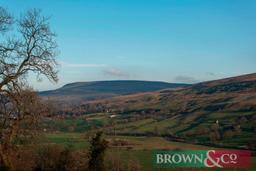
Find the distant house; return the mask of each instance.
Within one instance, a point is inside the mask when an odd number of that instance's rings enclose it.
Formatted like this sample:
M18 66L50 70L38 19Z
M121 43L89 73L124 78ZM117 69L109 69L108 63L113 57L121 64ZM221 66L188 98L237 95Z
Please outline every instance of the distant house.
M109 118L114 118L118 115L109 115Z

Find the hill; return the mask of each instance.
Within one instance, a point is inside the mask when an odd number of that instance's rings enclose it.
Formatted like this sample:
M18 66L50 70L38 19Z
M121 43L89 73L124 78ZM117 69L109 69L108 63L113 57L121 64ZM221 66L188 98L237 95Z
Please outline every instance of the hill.
M113 97L123 95L146 92L150 92L168 88L176 88L185 87L189 85L187 84L169 83L165 82L149 81L139 81L127 80L124 80L120 81L106 81L84 82L78 82L65 85L59 89L47 91L40 92L39 95L45 97L50 97L56 100L76 100L74 101L81 100L88 101Z
M179 112L187 112L193 109L196 110L204 110L209 109L209 106L216 106L222 104L223 108L219 109L213 109L212 107L210 111L221 110L234 110L238 108L238 106L240 110L246 110L245 104L249 104L250 108L254 108L256 103L254 99L256 96L256 74L250 74L241 76L200 83L185 87L177 89L165 89L154 92L141 93L117 97L105 100L99 100L87 104L98 104L105 105L112 110L116 110L124 107L133 109L146 108L150 108L158 106L157 108L161 109L168 108L172 111Z
M186 141L213 144L230 145L236 147L243 147L252 149L256 149L255 144L256 136L256 74L250 74L241 76L218 80L200 83L191 86L178 89L167 89L154 92L145 93L116 97L111 99L94 101L95 102L85 103L79 106L80 110L86 113L93 113L112 114L116 115L114 123L116 123L115 128L111 127L108 132L123 135L159 135L163 136L170 135L184 139ZM75 111L74 108L69 111Z
M229 78L205 82L178 88L165 89L153 92L146 92L134 94L116 96L106 99L97 99L93 101L83 101L70 105L63 103L57 106L56 117L63 119L52 120L46 124L49 129L64 131L72 130L82 132L99 128L104 130L108 135L137 136L157 136L162 137L176 141L221 147L240 148L256 151L256 74L250 74Z

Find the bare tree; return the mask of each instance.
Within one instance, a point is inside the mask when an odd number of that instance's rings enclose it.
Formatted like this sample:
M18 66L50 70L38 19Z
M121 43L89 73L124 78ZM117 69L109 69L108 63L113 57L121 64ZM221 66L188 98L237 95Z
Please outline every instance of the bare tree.
M45 112L45 108L38 97L28 87L28 82L27 77L29 73L36 73L38 79L43 75L53 82L57 82L58 80L56 67L57 63L55 58L57 54L57 45L55 39L56 35L51 30L49 24L49 18L42 16L40 10L33 9L28 11L18 19L14 19L4 8L0 7L0 31L1 35L0 44L0 119L0 157L2 164L8 165L8 151L13 140L22 134L22 136L27 135L26 131L30 129L23 129L20 127L21 123L31 127L37 122L37 118Z
M18 86L17 81L22 78L24 78L31 71L38 74L38 75L43 74L49 79L56 82L57 80L57 72L55 69L57 64L55 59L56 53L56 49L57 45L55 41L55 35L50 29L48 21L49 18L42 17L40 11L34 9L29 11L20 19L16 22L17 26L17 31L21 34L17 36L19 40L15 40L15 38L9 38L5 41L0 43L0 69L1 67L0 76L0 92L7 91L11 88ZM7 22L6 23L4 19L2 24L3 28L7 28L7 25L11 22ZM3 18L8 18L6 17L0 17ZM4 14L8 14L3 12L2 12Z

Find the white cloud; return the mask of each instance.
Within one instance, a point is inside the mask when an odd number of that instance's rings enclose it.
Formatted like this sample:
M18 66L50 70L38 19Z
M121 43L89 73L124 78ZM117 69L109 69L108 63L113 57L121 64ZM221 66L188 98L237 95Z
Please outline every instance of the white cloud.
M125 78L129 77L129 74L117 68L107 68L102 71L104 75L118 77L127 77Z

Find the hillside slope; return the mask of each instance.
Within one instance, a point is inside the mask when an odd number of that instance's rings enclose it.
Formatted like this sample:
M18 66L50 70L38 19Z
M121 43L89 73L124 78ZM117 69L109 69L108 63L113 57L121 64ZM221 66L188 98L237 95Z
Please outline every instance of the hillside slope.
M111 113L117 115L116 123L121 123L115 127L115 133L128 134L164 135L169 134L181 137L187 140L212 143L216 143L232 145L237 147L256 148L256 78L256 74L250 74L236 77L213 81L196 84L192 86L180 89L167 89L156 92L146 93L116 97L111 99L82 104L78 107L85 113ZM114 129L112 127L110 131Z

